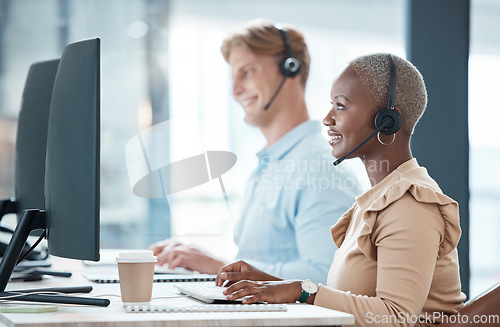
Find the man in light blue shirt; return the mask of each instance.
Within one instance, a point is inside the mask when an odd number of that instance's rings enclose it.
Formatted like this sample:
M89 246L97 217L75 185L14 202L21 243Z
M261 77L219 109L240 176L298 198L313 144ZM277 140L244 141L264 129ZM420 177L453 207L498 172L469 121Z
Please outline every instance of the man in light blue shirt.
M250 24L241 31L233 34L224 40L221 50L225 59L230 65L233 82L233 97L243 108L246 122L260 129L268 144L258 155L259 162L247 185L241 216L235 231L235 241L239 248L238 258L242 259L266 272L286 279L315 278L317 282L325 283L335 249L330 233L330 228L344 212L350 208L361 191L360 182L349 166L333 167L328 142L321 134L321 124L310 120L305 101L305 88L309 71L310 57L302 34L295 29L276 26L271 23L260 21ZM196 248L168 240L151 245L159 263L168 263L170 267L183 267L206 273L216 274L228 261L214 256Z

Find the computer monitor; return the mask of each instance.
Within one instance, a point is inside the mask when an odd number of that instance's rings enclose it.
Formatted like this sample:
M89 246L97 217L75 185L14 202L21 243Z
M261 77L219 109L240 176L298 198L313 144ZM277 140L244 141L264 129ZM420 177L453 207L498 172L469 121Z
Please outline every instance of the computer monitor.
M38 229L45 230L49 253L63 257L86 260L99 260L99 218L100 194L99 190L100 146L100 40L95 38L72 43L66 46L61 57L54 84L51 102L48 126L45 174L45 210L35 209L24 210L4 256L0 264L0 292L4 291L23 246L30 232ZM109 306L109 300L77 297L39 295L29 294L17 298L15 300ZM0 294L10 294L6 292Z
M19 219L24 209L35 208L44 208L44 189L47 131L50 107L54 81L59 63L59 59L31 64L23 92L20 112L18 118L15 152L15 198L0 201L0 219L7 213L17 213Z
M17 213L19 221L24 209L35 208L44 208L44 190L47 134L49 114L54 81L59 63L59 59L31 64L28 72L22 97L21 107L18 119L15 153L15 198L0 201L0 221L4 215L11 213ZM27 259L40 259L41 255L33 252L29 255ZM7 245L2 242L0 246L0 256L4 253ZM1 231L12 233L13 231L1 225ZM24 250L30 249L26 244Z
M47 142L45 193L45 205L47 220L47 237L49 253L63 257L98 261L99 257L100 165L100 40L96 38L73 43L65 47L59 66L53 90L48 129Z

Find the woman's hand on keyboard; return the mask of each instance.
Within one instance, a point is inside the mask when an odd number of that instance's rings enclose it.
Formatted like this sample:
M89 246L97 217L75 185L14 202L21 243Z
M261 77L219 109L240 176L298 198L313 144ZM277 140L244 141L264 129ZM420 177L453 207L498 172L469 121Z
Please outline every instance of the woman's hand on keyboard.
M225 290L222 294L227 295L228 300L235 300L246 297L242 302L244 304L250 304L258 302L277 303L294 303L299 300L302 292L301 281L272 281L268 282L243 280L234 284Z
M266 273L253 266L241 260L227 265L221 268L216 278L216 286L229 286L237 282L242 280L263 281L281 281L281 279Z

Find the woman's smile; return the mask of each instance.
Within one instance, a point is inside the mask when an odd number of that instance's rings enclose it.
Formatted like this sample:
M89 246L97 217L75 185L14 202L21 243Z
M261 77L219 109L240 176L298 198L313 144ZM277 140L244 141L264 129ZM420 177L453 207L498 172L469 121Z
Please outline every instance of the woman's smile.
M330 138L329 143L332 146L342 141L343 139L343 135L335 132L332 130L328 130L328 134Z

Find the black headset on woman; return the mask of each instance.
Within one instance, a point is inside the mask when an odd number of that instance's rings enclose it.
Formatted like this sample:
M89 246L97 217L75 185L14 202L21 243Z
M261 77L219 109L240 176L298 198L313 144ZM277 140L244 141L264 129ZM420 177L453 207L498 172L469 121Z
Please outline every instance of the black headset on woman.
M345 155L336 160L333 164L336 166L366 143L377 134L381 133L385 135L393 135L401 128L402 122L401 114L395 107L396 85L396 68L392 56L389 52L387 55L389 60L390 68L390 86L387 106L378 112L375 118L375 124L376 130L356 147ZM381 144L380 137L378 136ZM393 141L387 145L391 144L394 140Z

